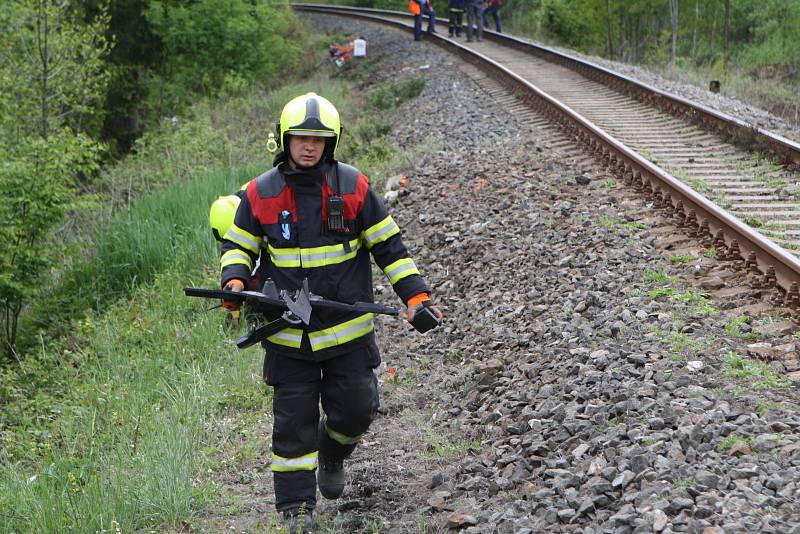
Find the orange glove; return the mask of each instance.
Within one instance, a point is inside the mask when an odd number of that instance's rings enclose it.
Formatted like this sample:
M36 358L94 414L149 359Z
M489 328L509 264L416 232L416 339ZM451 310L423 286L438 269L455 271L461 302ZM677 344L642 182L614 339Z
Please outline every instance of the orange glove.
M440 326L443 316L442 312L432 304L428 293L420 293L411 297L407 303L407 319L416 330L423 333Z
M238 279L230 279L223 288L223 291L239 292L243 291L244 287L244 282ZM239 309L240 303L236 301L222 299L222 306L228 310L235 311Z

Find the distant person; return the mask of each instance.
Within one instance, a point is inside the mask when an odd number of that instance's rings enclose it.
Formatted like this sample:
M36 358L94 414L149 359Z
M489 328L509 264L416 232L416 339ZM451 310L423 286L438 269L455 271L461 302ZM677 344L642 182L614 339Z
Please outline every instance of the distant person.
M427 31L429 34L436 33L435 28L435 13L430 3L430 0L409 0L408 8L411 13L414 14L414 35L415 41L420 41L422 38L422 15L428 15L428 22Z
M501 28L500 15L499 10L502 4L502 0L486 0L486 7L483 14L483 26L488 28L488 17L490 14L493 18L495 23L495 28L498 33L501 33Z
M476 37L478 41L482 41L483 23L483 17L484 5L483 0L465 0L467 28L467 42L473 42L473 35L477 33Z
M449 16L449 23L448 28L450 37L460 37L463 23L463 17L465 5L465 0L449 0L448 4Z

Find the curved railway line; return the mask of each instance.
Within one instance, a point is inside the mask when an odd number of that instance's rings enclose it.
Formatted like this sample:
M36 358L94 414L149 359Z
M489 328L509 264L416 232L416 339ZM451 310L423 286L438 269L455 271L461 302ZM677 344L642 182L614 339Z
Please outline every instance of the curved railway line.
M776 289L776 299L795 312L800 311L800 262L792 251L800 249L800 200L786 186L800 181L800 144L749 125L737 119L664 92L592 64L506 35L484 30L484 41L471 43L452 40L435 33L427 39L456 54L500 84L512 95L505 97L531 108L535 115L557 125L577 145L589 150L625 183L653 199L654 207L665 209L688 234L716 250L717 255L750 272L753 286ZM294 4L296 10L354 17L409 30L413 21L409 14L381 10L307 4Z

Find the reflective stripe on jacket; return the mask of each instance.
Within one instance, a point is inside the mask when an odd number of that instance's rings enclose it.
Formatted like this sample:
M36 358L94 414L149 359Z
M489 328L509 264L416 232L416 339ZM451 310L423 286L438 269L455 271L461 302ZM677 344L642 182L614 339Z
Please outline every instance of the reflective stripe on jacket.
M228 280L245 276L262 250L259 272L273 280L278 288L291 291L302 287L303 279L308 278L310 292L325 298L348 303L373 301L370 254L404 303L416 293L429 292L400 237L400 229L368 182L367 177L353 167L333 162L311 172L293 171L283 164L261 175L249 185L235 216L234 222L222 241L221 280L223 287ZM344 352L349 344L371 340L374 327L372 314L325 309L313 311L309 324L285 329L266 339L268 348L295 357L320 361ZM343 201L344 230L330 231L327 225L327 198L338 193Z

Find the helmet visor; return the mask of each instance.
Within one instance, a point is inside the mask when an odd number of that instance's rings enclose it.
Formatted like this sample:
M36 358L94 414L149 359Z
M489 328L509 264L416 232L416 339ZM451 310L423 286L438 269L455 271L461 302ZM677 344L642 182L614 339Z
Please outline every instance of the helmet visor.
M304 136L321 137L331 138L336 136L335 132L329 131L309 130L305 130L294 128L286 132L286 135Z

